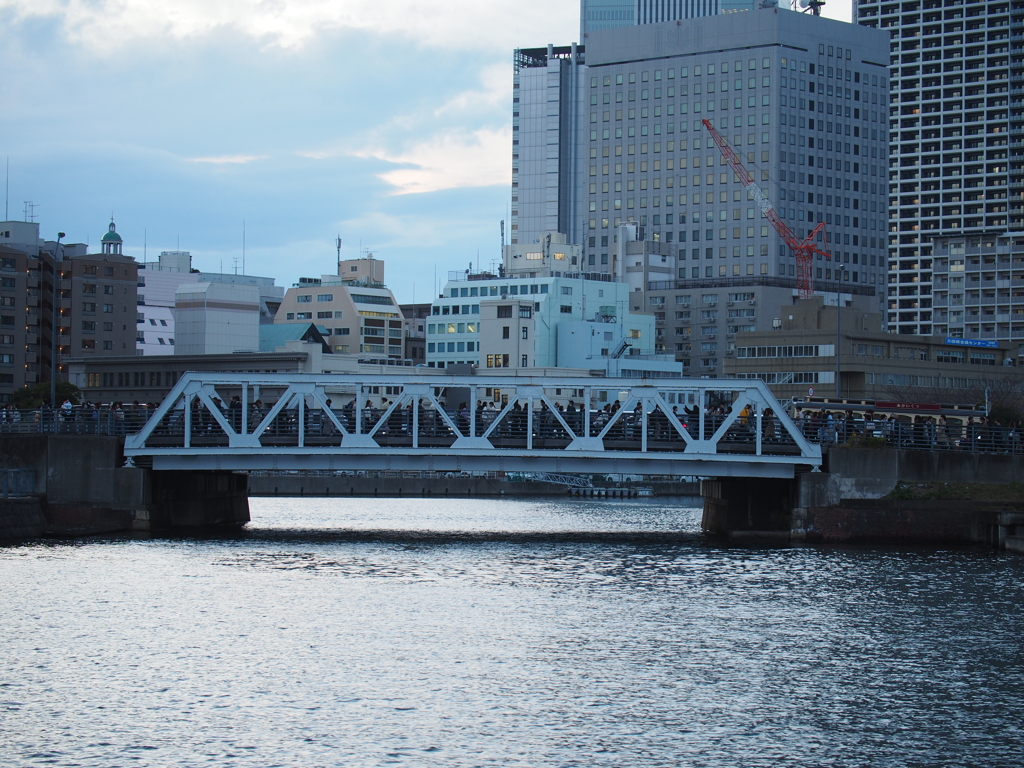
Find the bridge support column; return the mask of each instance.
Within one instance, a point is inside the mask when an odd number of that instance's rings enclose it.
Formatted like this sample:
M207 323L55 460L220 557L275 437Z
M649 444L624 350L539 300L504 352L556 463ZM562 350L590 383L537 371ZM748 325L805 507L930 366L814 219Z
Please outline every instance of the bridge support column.
M701 492L704 502L702 526L707 532L726 536L732 540L776 542L781 543L790 541L792 499L795 481L784 479L756 478L721 478L701 481Z
M136 517L136 530L149 530L236 526L240 526L250 521L248 498L248 477L244 474L220 471L203 472L181 471L153 471L148 515Z

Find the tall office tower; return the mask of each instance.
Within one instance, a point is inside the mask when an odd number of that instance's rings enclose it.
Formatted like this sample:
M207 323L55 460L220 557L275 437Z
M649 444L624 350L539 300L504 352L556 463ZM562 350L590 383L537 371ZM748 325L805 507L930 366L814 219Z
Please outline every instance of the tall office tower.
M889 260L888 323L890 331L994 339L1024 339L1024 291L1010 287L1024 281L1024 150L1024 99L1017 93L1024 84L1024 49L1017 34L1024 23L1024 4L1018 1L916 0L909 2L857 1L854 15L861 25L881 28L891 35L889 64L892 87L889 121L891 156L889 172Z
M546 232L560 232L570 235L571 242L579 242L582 180L579 176L578 156L574 155L585 71L583 49L574 43L570 46L516 50L514 59L513 110L512 183L510 238L512 244L538 242Z
M707 117L732 146L797 236L802 238L819 222L825 222L827 239L820 246L834 255L834 261L816 260L812 268L819 292L842 292L844 302L877 309L886 274L887 35L875 30L773 8L749 12L595 32L589 37L582 123L577 145L584 182L584 269L624 276L638 269L669 266L674 275L650 280L636 298L658 317L664 347L684 360L700 360L701 373L717 373L737 331L770 329L798 294L794 254L762 216L752 194L727 165L701 121ZM634 223L640 238L668 246L639 264L628 253L616 260L623 225Z
M579 158L573 153L577 145L578 120L586 111L582 84L585 72L585 45L517 49L514 55L512 181L510 241L515 244L539 242L544 233L555 232L566 234L572 243L579 243L581 238ZM581 0L581 40L585 40L590 32L747 10L776 4L779 0Z

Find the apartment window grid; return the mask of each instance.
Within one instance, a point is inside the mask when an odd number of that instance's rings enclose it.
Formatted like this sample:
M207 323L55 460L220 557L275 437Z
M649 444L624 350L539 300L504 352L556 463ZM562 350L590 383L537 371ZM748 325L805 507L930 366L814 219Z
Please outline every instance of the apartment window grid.
M970 308L950 304L954 300L969 302L974 294L957 290L963 276L945 272L940 281L931 240L963 235L963 242L982 243L1024 229L1024 198L1021 194L1024 127L1019 90L1024 86L1024 69L1020 65L1021 43L1012 36L1024 21L1024 9L1009 2L874 2L858 2L858 23L890 30L890 73L893 85L890 106L891 159L889 173L890 216L889 255L891 275L887 299L887 319L891 330L901 333L980 334L983 338L1024 339L1024 325L996 322L995 317L1012 317L1018 304L1024 308L1024 296L1001 295L998 288L991 297L992 323L972 322ZM980 307L976 319L986 315Z

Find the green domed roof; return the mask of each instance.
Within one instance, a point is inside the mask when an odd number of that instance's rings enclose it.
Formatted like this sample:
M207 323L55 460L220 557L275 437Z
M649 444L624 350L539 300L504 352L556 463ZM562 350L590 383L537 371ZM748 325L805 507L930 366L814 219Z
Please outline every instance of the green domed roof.
M121 242L122 240L121 236L117 234L114 221L112 220L109 226L108 232L102 237L101 242Z

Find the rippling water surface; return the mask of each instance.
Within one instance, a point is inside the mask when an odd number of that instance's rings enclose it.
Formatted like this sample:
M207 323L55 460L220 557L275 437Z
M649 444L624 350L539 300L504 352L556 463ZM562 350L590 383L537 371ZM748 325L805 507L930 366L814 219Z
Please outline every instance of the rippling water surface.
M681 500L603 501L581 500L253 499L253 522L244 532L219 538L91 539L0 548L0 764L14 766L651 766L1020 766L1024 761L1020 730L1024 717L1023 558L977 549L815 548L725 549L699 537L699 511Z

